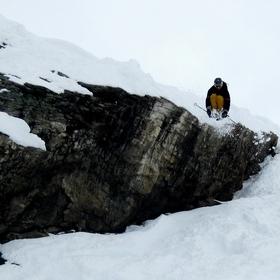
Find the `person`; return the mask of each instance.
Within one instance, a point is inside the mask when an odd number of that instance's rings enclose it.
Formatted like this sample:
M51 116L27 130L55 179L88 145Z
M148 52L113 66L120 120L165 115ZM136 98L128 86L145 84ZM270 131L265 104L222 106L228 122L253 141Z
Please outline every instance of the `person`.
M224 82L221 78L217 78L214 80L214 84L208 91L206 99L206 109L207 113L210 118L212 117L212 112L214 109L220 114L222 118L227 118L230 107L230 96L226 82Z

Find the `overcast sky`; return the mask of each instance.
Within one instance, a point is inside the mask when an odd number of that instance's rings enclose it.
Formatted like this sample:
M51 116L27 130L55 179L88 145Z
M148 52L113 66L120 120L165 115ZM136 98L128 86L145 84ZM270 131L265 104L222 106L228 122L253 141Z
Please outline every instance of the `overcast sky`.
M221 76L229 85L232 101L236 106L248 108L252 113L266 116L280 124L280 88L279 84L280 76L280 58L278 53L280 49L280 36L279 32L280 22L280 0L178 0L71 0L0 0L0 13L5 16L25 25L28 30L45 37L53 37L70 41L89 51L98 57L111 57L118 60L136 59L141 65L143 70L149 73L159 82L173 85L205 96L215 77Z

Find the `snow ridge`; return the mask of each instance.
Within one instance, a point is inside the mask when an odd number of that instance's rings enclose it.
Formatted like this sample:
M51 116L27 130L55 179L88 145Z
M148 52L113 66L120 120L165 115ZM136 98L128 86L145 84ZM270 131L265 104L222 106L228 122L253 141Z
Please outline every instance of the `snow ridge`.
M206 113L193 106L195 102L204 107L205 98L192 92L185 92L173 87L160 84L154 81L151 75L144 73L139 65L134 59L126 62L119 62L109 58L100 59L76 46L62 40L41 38L25 30L24 27L1 16L0 17L0 45L4 46L0 51L0 72L5 73L11 80L21 84L28 82L32 84L44 86L55 92L60 93L65 90L75 91L85 94L91 94L88 90L76 83L80 81L91 84L120 87L129 92L141 95L147 95L162 96L185 108L198 117L201 122L206 122L216 127L221 130L226 129L231 121L217 122L209 119ZM256 131L280 131L279 127L271 122L251 115L247 110L237 108L233 105L229 113L236 122L240 122L249 128ZM234 100L233 94L231 99Z

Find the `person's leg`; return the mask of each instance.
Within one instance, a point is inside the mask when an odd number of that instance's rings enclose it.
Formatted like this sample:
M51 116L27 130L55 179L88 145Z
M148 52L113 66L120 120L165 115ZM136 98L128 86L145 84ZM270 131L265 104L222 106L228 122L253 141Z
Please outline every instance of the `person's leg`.
M215 94L213 94L210 96L211 110L216 109L218 108L217 99L217 95Z
M224 103L224 98L222 96L218 95L216 97L217 110L220 111L223 109Z

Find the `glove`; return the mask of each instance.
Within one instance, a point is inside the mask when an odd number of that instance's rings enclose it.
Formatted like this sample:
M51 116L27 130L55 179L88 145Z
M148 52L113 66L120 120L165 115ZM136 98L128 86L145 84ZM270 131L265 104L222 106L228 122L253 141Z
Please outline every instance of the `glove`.
M226 110L225 109L222 113L222 118L224 118L228 117L228 111Z
M207 113L210 119L211 117L211 107L210 106L205 109L207 109Z

